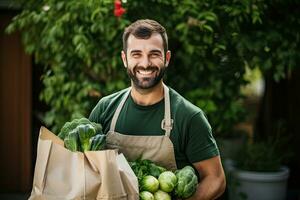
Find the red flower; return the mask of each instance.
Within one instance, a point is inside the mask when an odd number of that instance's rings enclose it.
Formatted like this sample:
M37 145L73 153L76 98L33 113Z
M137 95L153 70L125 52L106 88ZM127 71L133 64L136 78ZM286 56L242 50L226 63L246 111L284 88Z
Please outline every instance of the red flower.
M114 5L115 5L115 9L120 9L122 5L120 0L115 0Z
M126 11L122 6L121 1L119 0L115 0L114 5L114 15L117 17L121 17Z

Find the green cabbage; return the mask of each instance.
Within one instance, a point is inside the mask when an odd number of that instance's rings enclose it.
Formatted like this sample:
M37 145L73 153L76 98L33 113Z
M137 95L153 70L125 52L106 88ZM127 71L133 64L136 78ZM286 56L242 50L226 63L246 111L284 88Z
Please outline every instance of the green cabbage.
M173 172L169 171L166 171L160 174L158 179L159 183L159 186L162 191L167 192L171 192L173 190L177 183L177 178L175 174Z
M141 200L155 200L153 194L150 192L146 191L142 191L142 193L141 191L139 195L140 199Z
M171 200L171 197L169 193L168 195L168 193L161 190L158 190L158 191L154 193L154 196L155 200Z
M176 174L177 180L177 185L175 188L175 195L178 197L183 198L187 198L193 195L195 192L197 188L198 182L197 177L194 170L191 166L187 166L177 171Z
M140 187L141 191L148 191L153 193L157 191L159 188L159 182L155 177L151 175L146 175L148 176L144 176L140 182Z

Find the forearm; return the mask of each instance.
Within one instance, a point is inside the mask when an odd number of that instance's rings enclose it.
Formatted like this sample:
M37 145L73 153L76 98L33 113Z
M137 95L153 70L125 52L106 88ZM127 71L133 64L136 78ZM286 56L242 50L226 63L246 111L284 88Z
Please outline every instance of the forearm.
M210 176L203 178L199 184L198 185L196 193L191 197L187 200L213 200L219 197L224 192L226 184L224 179L221 177L213 177Z

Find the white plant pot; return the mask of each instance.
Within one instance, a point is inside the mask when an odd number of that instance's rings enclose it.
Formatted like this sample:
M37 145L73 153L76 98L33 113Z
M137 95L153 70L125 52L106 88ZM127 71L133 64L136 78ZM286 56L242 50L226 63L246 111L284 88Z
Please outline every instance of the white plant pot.
M261 172L245 171L236 169L232 169L230 175L229 198L231 200L245 200L243 199L252 200L286 200L286 194L287 180L289 176L289 170L287 167L283 167L277 172Z

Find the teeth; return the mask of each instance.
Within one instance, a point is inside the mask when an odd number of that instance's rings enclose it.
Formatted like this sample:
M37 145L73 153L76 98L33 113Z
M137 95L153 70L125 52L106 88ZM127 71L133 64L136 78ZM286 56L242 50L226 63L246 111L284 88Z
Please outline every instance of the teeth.
M138 70L138 74L139 73L143 75L148 75L152 73L154 71L150 70Z

